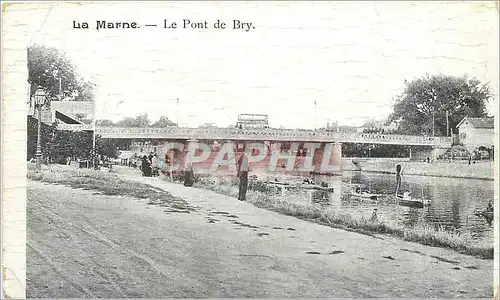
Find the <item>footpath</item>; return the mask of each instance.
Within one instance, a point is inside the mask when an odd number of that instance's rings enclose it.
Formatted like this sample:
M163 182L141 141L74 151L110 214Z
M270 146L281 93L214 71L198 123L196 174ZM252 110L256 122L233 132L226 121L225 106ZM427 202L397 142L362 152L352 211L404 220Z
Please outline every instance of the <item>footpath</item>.
M285 262L291 269L281 271L290 272L289 276L296 276L296 272L303 273L302 280L312 280L315 284L323 287L311 294L318 297L350 297L355 290L357 295L363 297L453 297L457 296L472 297L491 297L493 293L493 280L483 280L493 277L493 261L479 259L458 253L452 250L420 245L381 235L370 236L320 225L256 207L251 204L207 190L194 187L190 188L158 178L141 177L138 173L121 173L124 179L139 181L166 190L175 196L180 197L204 211L211 214L216 221L208 221L208 226L231 228L235 231L231 235L236 239L242 238L254 245L261 245L259 255L266 255L275 259L280 266ZM350 293L344 294L341 287L349 287ZM239 251L247 252L242 243ZM267 271L275 272L272 268Z
M353 297L416 298L439 297L491 298L493 294L493 261L479 259L446 249L429 247L384 236L369 236L319 225L255 207L248 203L207 190L186 187L157 178L142 178L138 172L116 170L121 178L146 183L165 190L189 203L191 210L177 210L150 204L145 200L139 200L128 197L106 196L90 191L28 180L27 235L27 297L48 298L71 298L90 297L94 298L239 297L309 298L322 297L348 298Z

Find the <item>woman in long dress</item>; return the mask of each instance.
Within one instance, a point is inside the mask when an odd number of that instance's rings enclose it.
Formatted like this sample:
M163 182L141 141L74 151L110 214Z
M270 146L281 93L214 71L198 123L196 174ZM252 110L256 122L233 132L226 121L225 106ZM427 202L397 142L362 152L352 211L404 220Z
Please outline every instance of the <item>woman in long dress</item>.
M142 159L141 169L142 171L143 176L150 177L151 177L151 164L147 156L145 154Z

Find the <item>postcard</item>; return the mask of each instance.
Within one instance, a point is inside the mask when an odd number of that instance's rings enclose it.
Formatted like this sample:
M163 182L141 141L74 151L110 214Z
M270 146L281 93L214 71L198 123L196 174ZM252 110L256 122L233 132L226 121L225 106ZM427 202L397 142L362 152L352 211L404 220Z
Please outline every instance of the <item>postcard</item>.
M2 298L498 298L498 210L499 2L377 1L260 2L212 1L120 2L2 1Z

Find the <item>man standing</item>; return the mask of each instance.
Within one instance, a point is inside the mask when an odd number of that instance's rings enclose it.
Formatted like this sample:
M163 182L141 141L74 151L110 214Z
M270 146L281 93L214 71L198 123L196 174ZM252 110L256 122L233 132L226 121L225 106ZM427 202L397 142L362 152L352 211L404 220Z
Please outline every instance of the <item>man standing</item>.
M158 154L154 153L152 158L151 161L152 172L152 176L159 176L158 166L158 162L157 155Z
M239 190L239 195L238 200L243 201L247 200L246 199L246 193L248 185L248 172L249 168L248 163L248 159L247 155L244 151L238 161L238 166Z

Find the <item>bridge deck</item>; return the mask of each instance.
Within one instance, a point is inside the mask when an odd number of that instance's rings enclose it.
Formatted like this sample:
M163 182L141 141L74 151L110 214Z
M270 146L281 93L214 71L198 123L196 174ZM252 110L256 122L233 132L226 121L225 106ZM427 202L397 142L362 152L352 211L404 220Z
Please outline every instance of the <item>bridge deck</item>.
M129 128L107 127L97 127L95 132L104 138L121 139L180 139L225 140L282 141L320 142L363 143L436 146L439 147L449 147L451 144L451 138L447 137L434 137L384 134L350 133L342 133L322 131L295 130L285 129L248 129L226 128L185 128L179 127L157 128ZM78 125L60 124L57 129L64 130L92 130L92 126L86 125Z

